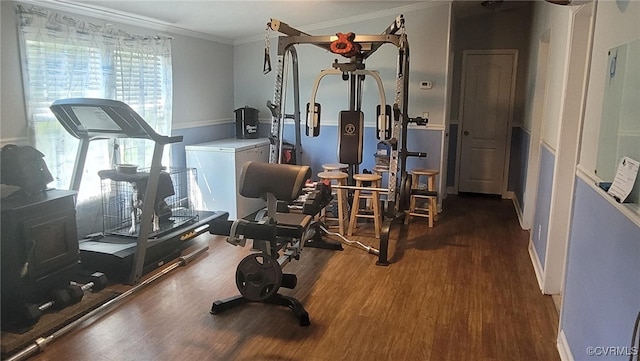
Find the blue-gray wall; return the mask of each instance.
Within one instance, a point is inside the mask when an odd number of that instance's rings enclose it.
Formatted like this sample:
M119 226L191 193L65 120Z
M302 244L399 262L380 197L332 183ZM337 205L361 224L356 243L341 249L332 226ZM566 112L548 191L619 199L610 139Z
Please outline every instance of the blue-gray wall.
M597 190L577 176L572 225L568 255L561 324L573 356L576 361L591 359L587 353L588 347L600 346L609 347L630 347L635 318L640 309L640 227L621 213ZM628 357L601 356L597 360L627 360Z
M457 123L451 123L449 129L448 157L446 167L447 165L447 174L446 185L449 187L453 187L455 184L457 153L458 132L459 126Z
M530 139L530 133L521 126L513 126L512 133L510 153L510 162L508 180L508 191L513 191L517 199L521 211L524 206L524 195L527 170ZM457 145L459 124L453 122L449 127L449 134L448 155L446 167L447 167L447 176L446 183L447 187L451 187L455 186L455 178L457 154Z
M227 122L211 125L188 128L172 129L172 136L183 135L183 142L173 145L172 144L171 152L172 166L180 168L186 166L185 146L190 145L208 142L221 139L225 139L235 137L235 124Z
M547 239L549 224L549 214L551 203L551 195L553 187L553 180L555 160L554 154L545 146L541 146L540 168L539 173L538 188L534 220L532 231L532 241L541 264L544 270L547 245Z
M521 210L524 208L524 195L526 180L530 142L530 133L520 126L517 126L512 129L511 153L508 186L508 191L513 191L515 195Z
M297 163L310 165L314 174L322 171L322 164L338 162L337 154L338 138L337 126L328 125L322 126L318 137L307 137L302 128L302 160ZM413 128L408 131L407 142L407 150L412 151L427 152L427 158L409 158L407 162L407 169L418 168L428 168L439 169L441 142L441 131L436 130L418 129ZM359 167L360 171L365 169L372 170L375 164L374 154L376 153L378 143L374 127L364 127L362 162ZM295 144L294 125L286 124L284 134L284 140Z

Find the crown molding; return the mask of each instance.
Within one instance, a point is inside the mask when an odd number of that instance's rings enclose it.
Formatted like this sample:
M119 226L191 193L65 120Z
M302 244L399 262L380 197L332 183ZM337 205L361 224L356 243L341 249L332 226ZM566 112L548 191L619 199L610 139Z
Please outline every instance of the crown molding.
M211 41L229 45L233 45L233 41L230 39L219 37L183 28L167 22L139 15L131 14L113 9L109 9L87 3L80 4L65 0L21 0L15 2L31 5L40 6L59 11L64 11L78 15L92 17L108 22L116 22L125 25L148 28L148 29Z
M306 26L301 26L296 28L304 32L311 32L315 30L319 30L364 21L375 19L392 15L397 15L436 6L442 5L444 2L434 1L425 1L409 5L401 6L395 8L382 10L349 17L341 18L330 21L313 24ZM233 41L233 45L237 45L264 40L264 34L242 38ZM277 38L278 34L272 33L272 38Z
M170 23L140 15L136 15L112 9L108 9L85 2L81 4L67 0L20 0L15 2L45 7L59 11L64 11L76 14L96 18L108 22L115 22L130 26L143 27L154 30L206 40L228 45L236 45L264 40L264 34L258 34L254 36L233 40L180 27ZM409 13L413 11L440 5L444 2L434 1L425 1L409 5L368 13L300 27L302 31L313 31L363 21L404 13Z

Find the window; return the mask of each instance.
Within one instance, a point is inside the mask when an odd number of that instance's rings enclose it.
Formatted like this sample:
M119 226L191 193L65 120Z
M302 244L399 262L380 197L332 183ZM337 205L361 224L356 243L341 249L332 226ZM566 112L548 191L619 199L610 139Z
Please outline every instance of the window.
M107 25L100 25L68 15L30 5L17 5L17 11L20 16L19 30L27 113L32 144L45 155L45 160L55 179L54 187L65 189L69 187L77 149L78 141L67 133L48 108L57 99L82 97L115 99L125 102L135 110L160 134L169 135L171 130L172 98L171 39L165 36L140 36L131 34ZM100 195L100 182L97 174L98 170L111 168L114 163L131 163L144 167L150 165L154 145L150 141L126 139L92 141L79 195L80 202Z

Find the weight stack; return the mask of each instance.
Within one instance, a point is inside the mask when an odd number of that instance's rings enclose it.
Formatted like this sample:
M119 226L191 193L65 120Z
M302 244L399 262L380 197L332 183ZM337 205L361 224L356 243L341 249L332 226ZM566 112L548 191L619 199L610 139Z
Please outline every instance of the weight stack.
M259 126L258 117L258 110L247 106L237 109L233 112L235 113L236 131L236 139L253 139L258 138L258 124Z

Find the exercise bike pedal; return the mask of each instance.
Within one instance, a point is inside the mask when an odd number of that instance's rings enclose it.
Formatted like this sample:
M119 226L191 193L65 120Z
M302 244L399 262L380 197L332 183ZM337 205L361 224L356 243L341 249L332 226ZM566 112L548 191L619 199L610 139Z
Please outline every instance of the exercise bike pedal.
M297 277L295 274L291 274L285 273L287 274L282 274L282 280L281 287L284 287L289 289L293 289L296 287L297 283Z

